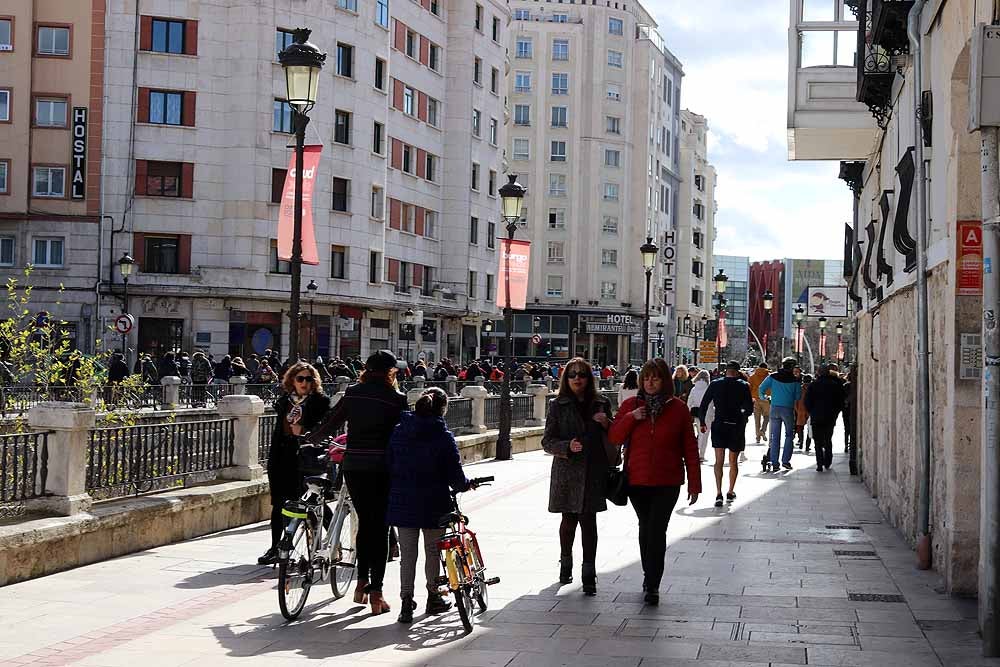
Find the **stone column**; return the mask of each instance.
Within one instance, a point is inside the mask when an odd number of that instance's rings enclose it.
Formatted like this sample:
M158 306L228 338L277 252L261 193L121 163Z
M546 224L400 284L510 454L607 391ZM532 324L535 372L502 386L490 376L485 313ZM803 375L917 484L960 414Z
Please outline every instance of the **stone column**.
M338 376L334 379L337 386L337 391L340 393L345 392L350 383L350 378L346 376Z
M488 393L484 386L467 386L462 389L461 397L472 399L472 407L471 428L474 433L484 433L487 429L486 424L485 403Z
M549 390L544 384L530 384L526 389L526 393L533 396L533 413L532 418L528 420L527 425L532 426L540 426L544 424L547 412Z
M416 402L421 396L424 390L421 388L415 388L406 392L407 399L409 406L414 406Z
M256 396L242 394L223 396L216 407L221 418L234 418L233 435L233 465L220 471L220 477L225 479L253 481L262 478L264 469L259 463L258 449L259 439L259 418L264 412L265 407L263 400Z
M446 376L447 388L447 392L449 396L458 396L457 387L457 383L458 379L457 376L451 375Z
M331 408L335 406L344 398L345 392L342 390L331 396Z
M165 376L159 379L163 389L163 406L169 409L177 408L179 401L179 394L180 378L176 376Z
M545 385L548 391L552 391L553 387L554 378L553 378L547 374L544 378Z
M422 391L425 387L426 378L419 376L414 378L415 388Z
M82 403L44 402L31 407L28 414L28 423L32 431L48 431L48 471L45 486L46 497L31 501L31 506L65 516L88 511L92 501L86 490L86 474L88 454L89 431L95 427L96 413L94 409Z
M243 376L234 376L230 378L231 394L236 395L245 395L246 391L247 379Z

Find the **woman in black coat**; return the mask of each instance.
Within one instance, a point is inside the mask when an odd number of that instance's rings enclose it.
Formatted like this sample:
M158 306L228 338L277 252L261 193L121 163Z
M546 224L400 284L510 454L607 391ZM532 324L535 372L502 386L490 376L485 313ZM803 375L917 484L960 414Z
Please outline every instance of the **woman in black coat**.
M277 560L277 546L282 536L285 523L281 512L286 501L299 498L303 494L302 479L298 464L298 450L301 436L320 423L330 408L330 398L324 394L319 374L313 366L302 361L291 366L284 376L283 385L284 392L276 401L274 407L277 415L267 462L267 470L272 507L270 523L271 531L271 547L257 560L261 565L274 564Z

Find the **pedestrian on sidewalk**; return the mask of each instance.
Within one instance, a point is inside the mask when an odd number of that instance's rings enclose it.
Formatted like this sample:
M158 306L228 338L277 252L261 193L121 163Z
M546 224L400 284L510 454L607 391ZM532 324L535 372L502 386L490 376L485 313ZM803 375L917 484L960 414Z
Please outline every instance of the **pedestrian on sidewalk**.
M710 383L710 373L701 369L695 377L687 402L697 434L698 442L699 460L704 463L709 439L708 433L698 429L699 421L701 412L702 400L708 390ZM704 418L705 423L710 427L715 414L714 404L710 403Z
M693 383L687 367L684 365L679 365L675 368L673 377L674 391L674 396L680 400L686 402L691 389L693 388Z
M797 363L795 357L787 357L782 360L782 366L780 370L768 376L761 384L758 390L758 399L770 400L770 464L772 472L779 472L779 450L781 454L781 467L790 470L793 450L795 430L795 405L801 396L801 383L794 373ZM784 446L782 450L782 430L784 426Z
M809 387L804 400L805 406L810 416L816 447L817 471L829 470L832 465L832 438L837 419L846 401L846 390L844 381L840 378L839 368L835 363L821 368L819 376Z
M667 528L687 473L689 505L695 503L702 489L697 444L691 424L691 415L685 403L674 397L672 376L665 360L658 358L646 362L640 373L640 393L622 404L610 432L611 443L627 444L625 469L629 487L629 498L638 518L640 556L643 568L645 600L651 606L659 603L659 586L663 575Z
M358 515L357 552L357 585L353 600L360 605L369 602L373 616L389 612L391 607L385 602L382 592L383 582L389 550L389 526L386 519L389 495L389 478L385 454L391 436L403 413L409 409L406 397L396 389L397 359L389 350L381 350L369 356L359 382L347 388L342 399L330 411L320 427L308 435L309 442L319 442L330 436L346 423L348 427L346 450L342 467L349 492Z
M303 435L320 423L330 406L330 398L324 394L322 383L314 367L301 361L290 368L283 379L283 393L275 402L276 421L272 433L266 468L269 485L271 505L270 527L271 533L271 545L257 561L262 565L272 565L278 561L278 546L286 524L281 511L287 501L299 498L302 494L302 478L298 463L298 447ZM200 353L195 353L195 360L197 364Z
M638 373L635 369L630 369L624 375L622 387L619 391L618 400L620 404L629 398L634 397L638 392Z
M448 395L440 388L434 387L424 391L417 401L413 412L404 412L391 437L386 457L390 480L387 520L390 525L397 527L400 552L401 606L398 623L411 623L417 605L414 599L415 579L419 538L423 535L425 584L428 594L425 613L431 615L444 613L452 606L439 595L437 579L441 571L438 544L446 530L438 526L442 517L452 511L450 489L460 492L470 490L470 482L463 472L457 444L444 419L448 406Z
M763 439L767 443L767 436L770 411L770 405L769 401L758 397L759 389L762 382L769 376L769 368L766 362L761 362L750 376L748 380L751 393L754 403L754 408L755 436L756 444L760 444Z
M552 456L548 512L562 514L559 532L560 542L560 584L572 583L573 548L578 524L580 528L583 554L581 576L583 590L586 595L596 595L596 553L598 540L596 514L607 509L606 497L608 470L618 464L618 449L609 444L607 433L612 417L611 403L598 393L592 366L582 358L575 358L567 364L560 380L558 394L549 404L542 443L543 450Z
M715 418L711 425L712 446L715 452L714 471L717 489L715 507L723 507L722 482L726 451L728 450L729 466L729 489L724 500L730 503L736 499L735 488L738 477L739 454L745 450L745 430L749 417L753 412L753 402L748 383L742 379L739 361L728 361L725 376L711 383L702 400L699 412L702 435L706 434L709 428L705 416L711 404L715 405Z
M798 445L800 449L804 446L805 453L809 455L812 442L812 433L808 410L805 405L805 398L813 379L812 375L808 374L801 374L800 378L802 385L801 395L795 406L796 418L796 434L798 438Z

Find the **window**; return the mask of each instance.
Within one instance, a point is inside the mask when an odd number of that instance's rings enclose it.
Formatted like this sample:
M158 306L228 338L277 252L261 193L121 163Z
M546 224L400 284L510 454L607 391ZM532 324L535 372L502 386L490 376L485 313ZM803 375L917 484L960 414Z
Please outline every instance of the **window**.
M433 127L437 127L439 122L438 119L438 109L439 103L437 100L427 97L427 123Z
M569 41L564 39L555 39L552 44L552 60L557 61L565 61L569 59Z
M553 197L566 197L566 175L562 174L549 174L549 195Z
M64 239L60 237L55 238L38 238L34 239L33 250L34 248L32 264L37 267L61 267L64 263Z
M488 196L495 197L497 193L496 185L497 177L497 172L494 170L489 170L488 177Z
M477 109L473 109L472 118L472 134L477 137L481 137L481 112Z
M485 297L487 301L493 301L495 297L495 276L491 274L486 274L486 293Z
M610 134L621 134L621 119L617 117L610 116L606 116L606 132Z
M621 91L620 87L616 84L608 84L607 89L607 99L617 102L621 100Z
M335 123L334 142L350 146L351 115L349 112L341 110L335 110Z
M438 0L430 0L430 12L435 15L439 15L440 13Z
M496 248L496 223L492 221L488 221L487 228L487 248L491 250Z
M156 273L175 274L179 273L179 238L175 236L146 236L143 241L144 251L143 263L141 268L144 273Z
M272 168L271 173L271 203L279 204L281 203L287 174L287 169Z
M552 73L552 88L551 93L554 95L564 95L568 94L568 74L564 73Z
M380 282L381 270L381 254L376 251L370 251L369 256L369 283L376 284Z
M357 12L357 0L338 0L338 7L352 11Z
M10 194L9 183L10 160L0 160L0 194Z
M530 10L526 9L514 9L514 20L530 20Z
M185 27L185 22L177 20L152 19L152 46L151 50L155 52L181 54L186 52L184 47Z
M561 208L550 208L548 212L548 228L551 230L560 230L565 229L565 209Z
M623 31L624 25L622 20L617 18L609 18L609 34L616 35L623 35L624 29Z
M347 266L346 262L347 258L347 247L339 245L333 245L331 248L331 272L330 277L334 279L346 279L347 275Z
M389 15L388 0L376 0L375 22L383 28L389 28Z
M698 230L693 230L693 243L696 248L701 249L703 248L703 236L702 232Z
M468 278L468 296L471 300L477 298L477 272L473 271L469 271Z
M601 299L613 299L617 298L617 283L610 281L601 281Z
M413 150L409 145L403 144L402 155L402 170L407 173L413 174L415 170Z
M403 86L403 110L407 115L414 116L415 112L414 107L416 94L414 90L408 86Z
M692 259L692 274L698 277L703 277L703 263L696 259Z
M491 34L493 41L499 43L500 39L500 19L494 16L492 19L492 34Z
M477 163L472 163L471 170L471 188L475 191L479 191L480 187L480 165Z
M551 141L550 146L550 161L557 162L566 162L566 141Z
M529 59L533 58L533 40L529 37L518 37L516 41L516 58L523 59Z
M372 186L370 213L371 217L377 220L384 220L384 192L382 188L378 186Z
M287 101L275 99L273 106L273 122L272 129L274 132L287 133L292 133L292 109Z
M702 306L702 292L697 289L692 289L691 296L691 301L692 305L697 306Z
M483 28L483 19L484 11L482 5L477 4L475 8L475 20L474 24L476 30L482 32Z
M431 182L435 182L436 159L434 155L429 153L426 155L425 168L425 179Z
M293 43L293 32L288 30L280 29L280 28L276 30L275 44L275 58L286 48Z
M474 216L470 218L469 237L469 245L478 245L478 218Z
M513 141L512 159L516 161L526 161L530 159L530 141L526 138L515 138Z
M517 104L514 108L514 124L522 126L530 126L530 105L524 104Z
M11 121L11 89L0 89L0 122L6 123Z
M383 124L376 121L373 122L372 147L372 151L377 154L384 155L384 128Z
M482 85L482 59L477 56L474 60L474 83L478 85Z
M270 273L285 274L291 274L291 265L289 261L285 260L280 260L278 257L278 251L277 240L271 238L270 243L270 249L269 266L268 270Z
M560 275L548 275L546 278L546 296L555 298L562 297L563 293L563 277Z
M617 266L617 250L613 249L602 249L601 254L601 260L602 266L612 267Z
M608 66L618 68L623 68L623 53L619 51L613 50L608 50Z
M148 122L154 124L183 125L183 109L184 93L178 92L156 91L149 91L149 111Z
M332 188L332 207L334 211L345 212L349 211L350 180L334 176Z
M411 30L406 30L405 35L405 52L408 57L415 59L418 57L419 39L416 33Z
M515 93L531 93L531 73L519 71L515 73Z
M564 249L564 241L549 241L547 245L547 262L551 264L561 264L565 262Z
M37 54L51 56L68 56L70 53L70 28L66 27L46 26L39 26L37 29Z
M617 217L613 216L603 216L602 232L604 233L617 235L619 231L619 221Z
M605 149L605 166L614 167L620 167L620 151L611 149Z
M148 161L146 165L146 196L181 197L182 164L177 162L164 162Z
M46 127L63 128L67 127L67 100L64 98L36 98L35 103L35 124L40 127Z
M619 185L611 183L604 183L604 191L603 198L608 201L617 201L619 198Z
M374 86L375 88L384 92L386 88L385 74L386 70L386 62L379 58L375 58L374 79Z
M703 175L695 175L695 187L700 191L704 192L705 188L705 181Z
M550 21L558 23L567 23L569 18L568 14L564 13L554 13Z
M704 204L697 202L693 206L693 212L695 216L698 220L703 220L704 214Z
M0 266L13 266L14 262L14 252L15 238L8 236L0 237Z
M551 127L567 127L568 121L568 108L564 106L553 106L551 109Z
M33 181L32 196L37 197L65 197L65 168L61 167L33 167Z
M336 74L344 77L353 78L353 46L338 42L337 45L337 65Z
M401 203L401 230L412 234L415 232L416 214L416 207L410 204Z
M494 118L490 118L489 141L491 145L496 146L498 143L498 121Z
M499 87L500 75L499 70L495 67L491 67L491 93L495 95L499 95Z
M428 67L434 71L438 71L440 66L440 47L432 42L429 46L428 61Z
M436 238L436 212L424 209L424 236L427 238Z
M13 35L12 26L13 20L9 18L0 19L0 52L8 52L13 51Z

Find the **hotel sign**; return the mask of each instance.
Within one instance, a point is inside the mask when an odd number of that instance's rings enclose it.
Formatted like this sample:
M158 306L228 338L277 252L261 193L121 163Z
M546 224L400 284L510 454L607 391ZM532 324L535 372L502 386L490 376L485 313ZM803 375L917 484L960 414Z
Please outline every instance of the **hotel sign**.
M73 107L72 118L72 136L71 153L72 157L71 170L71 199L86 199L86 155L87 121L88 109L84 107Z
M635 321L631 315L620 315L608 314L604 320L593 319L581 321L582 328L581 333L592 334L621 335L632 335L641 334L641 326L640 322Z

